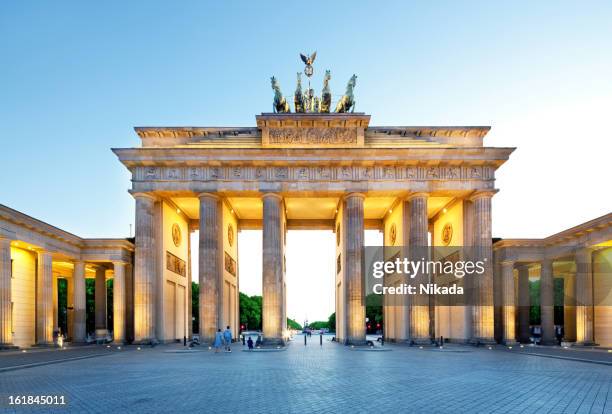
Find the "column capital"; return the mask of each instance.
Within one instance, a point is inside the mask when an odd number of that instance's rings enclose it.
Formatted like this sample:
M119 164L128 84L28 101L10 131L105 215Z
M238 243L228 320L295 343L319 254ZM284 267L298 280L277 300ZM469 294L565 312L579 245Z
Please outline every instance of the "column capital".
M283 201L283 197L280 194L272 192L267 192L262 195L262 199L269 198L273 198Z
M528 273L530 265L526 263L517 263L516 266L515 266L518 271L527 271Z
M128 265L129 263L129 262L122 260L114 260L110 262L112 263L114 267L120 265Z
M499 191L497 190L477 190L467 198L471 201L473 201L482 198L491 198Z
M594 248L590 247L578 247L574 252L575 259L576 258L590 258L595 250Z
M4 237L0 235L0 246L3 247L7 246L7 244L10 248L10 244L13 240L9 238Z
M407 201L409 201L415 198L429 198L430 194L426 192L413 192L415 193L411 193L404 199Z
M352 192L343 196L344 200L345 199L356 197L363 199L365 199L365 194L357 192Z
M205 198L210 198L216 200L220 200L221 197L218 194L210 192L203 192L198 194L198 198L200 199Z
M507 260L502 260L500 263L501 266L506 267L510 266L510 267L514 268L515 262L513 260L509 260L505 259Z
M40 256L44 257L48 257L52 258L53 254L53 252L41 248L39 249L34 249L35 252Z
M554 259L552 258L544 257L546 258L542 258L539 262L541 266L545 265L552 265L554 261Z
M158 197L153 193L149 192L134 192L130 191L130 194L136 199L148 199L152 201L157 201Z

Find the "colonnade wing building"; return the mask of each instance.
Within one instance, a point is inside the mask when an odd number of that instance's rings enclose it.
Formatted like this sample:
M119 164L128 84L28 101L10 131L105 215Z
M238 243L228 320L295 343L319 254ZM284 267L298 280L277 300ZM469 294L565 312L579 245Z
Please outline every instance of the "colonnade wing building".
M529 339L528 325L541 325L543 342L550 342L560 321L565 329L565 339L610 346L612 311L605 297L590 301L586 298L605 295L610 278L612 214L543 240L503 240L493 245L491 206L497 169L507 161L514 148L488 148L482 143L490 127L369 127L370 115L362 114L260 114L253 128L203 127L136 127L142 146L112 150L132 174L131 192L136 202L135 240L85 240L5 207L0 207L0 345L25 346L50 343L62 322L69 340L79 342L89 337L111 337L118 342L172 342L192 335L191 280L199 281L199 335L210 342L216 330L229 325L237 336L239 324L238 232L243 229L262 229L263 336L267 343L283 343L287 338L285 255L287 229L328 229L336 233L335 269L336 336L340 342L358 344L365 342L364 229L383 231L385 246L407 246L412 249L442 246L448 249L468 247L491 263L472 289L477 300L463 306L440 303L398 303L384 299L384 330L387 341L424 343L436 335L460 342L506 342ZM562 304L565 318L558 322L551 287L560 276L576 301ZM68 322L59 317L57 279L67 283ZM529 280L541 280L541 302L525 304ZM85 309L85 281L95 278L95 309ZM525 320L525 308L540 305L541 321ZM191 252L198 248L198 274L191 274ZM113 301L107 299L106 279L113 279ZM199 241L192 246L190 234L199 229Z

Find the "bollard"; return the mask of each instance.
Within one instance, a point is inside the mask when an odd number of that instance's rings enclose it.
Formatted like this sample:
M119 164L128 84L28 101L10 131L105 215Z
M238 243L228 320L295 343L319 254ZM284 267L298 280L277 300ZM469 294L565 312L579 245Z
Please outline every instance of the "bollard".
M307 344L307 336L305 333L304 338L304 346L308 345Z
M320 334L320 346L324 345L323 344L323 336L324 335Z
M184 341L184 346L188 345L187 344L187 340L186 336L184 336L184 340L183 343Z

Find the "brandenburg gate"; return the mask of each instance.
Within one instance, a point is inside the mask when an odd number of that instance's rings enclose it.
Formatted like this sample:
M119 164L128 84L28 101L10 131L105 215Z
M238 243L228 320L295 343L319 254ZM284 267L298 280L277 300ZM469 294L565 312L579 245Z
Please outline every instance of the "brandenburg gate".
M495 193L495 172L508 158L514 148L487 148L482 142L490 127L370 127L370 115L339 110L334 113L287 113L281 100L274 100L278 113L258 114L255 127L136 127L143 146L112 150L132 174L131 192L136 202L136 238L134 272L134 336L136 342L173 340L189 330L191 272L190 265L190 233L199 229L199 306L200 336L211 342L217 329L228 325L237 330L239 281L237 230L263 229L263 335L266 343L281 343L287 338L286 315L285 253L287 229L328 229L336 232L336 298L337 340L354 345L365 342L364 271L362 267L365 228L383 231L385 245L410 246L445 245L478 247L481 256L492 258L491 201ZM473 305L471 312L436 313L435 324L447 324L454 339L469 341L494 341L493 276L491 269L481 278L477 289L482 305ZM385 337L390 340L421 340L429 337L433 313L427 308L385 306Z

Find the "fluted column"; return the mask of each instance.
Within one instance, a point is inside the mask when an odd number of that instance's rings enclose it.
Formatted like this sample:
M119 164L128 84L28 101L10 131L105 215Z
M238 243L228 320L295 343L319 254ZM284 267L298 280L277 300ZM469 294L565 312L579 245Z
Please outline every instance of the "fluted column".
M549 259L545 259L541 261L540 286L540 301L542 338L541 343L549 345L555 343L554 316L554 290L553 267L553 261Z
M203 193L199 195L200 207L199 250L199 328L200 336L204 342L213 343L216 331L222 327L219 318L220 292L222 280L222 269L221 265L222 247L220 243L222 230L221 201L219 197L210 193Z
M501 265L502 299L503 336L503 340L506 345L514 345L516 342L516 334L515 330L516 322L516 315L514 279L513 272L514 266L514 262L510 261L504 261Z
M522 343L530 343L530 332L529 328L530 320L530 306L529 283L529 268L524 265L518 267L518 340Z
M575 281L576 313L576 343L582 345L594 345L593 292L592 255L592 251L588 249L581 249L575 253L576 274Z
M74 287L73 291L74 297L73 302L74 306L73 315L74 320L73 335L73 341L78 343L85 342L86 336L86 296L85 273L85 263L82 261L76 261L74 264L74 271L73 275Z
M283 199L278 194L268 193L263 196L263 245L262 268L263 290L262 306L263 332L265 341L269 343L283 343L283 320L285 299L283 293L283 221Z
M0 238L0 348L12 346L12 323L11 300L11 254L10 239Z
M95 322L96 338L104 338L107 334L107 303L106 270L103 266L96 269L95 284Z
M141 343L156 342L155 327L155 285L156 265L155 261L154 216L155 197L145 193L135 193L134 196L136 203L135 249L134 284L134 342Z
M126 305L125 272L126 264L123 262L113 262L114 269L113 290L113 339L115 343L123 343L125 340L126 312Z
M345 276L347 300L346 305L347 315L346 319L347 323L347 342L351 344L361 344L365 343L366 337L364 295L364 290L362 268L362 258L364 242L364 203L365 195L358 193L351 193L344 198L344 214L346 214L346 234L344 247L345 249L345 261L346 265Z
M473 217L474 235L473 246L474 260L485 262L484 273L473 278L473 299L474 304L472 308L472 342L483 343L494 343L494 315L493 298L492 243L491 222L492 224L491 203L494 192L490 191L484 191L475 193L471 198L473 205Z
M52 264L52 253L45 251L38 251L38 258L37 299L37 344L42 345L53 344L53 287Z
M428 193L414 193L407 198L409 215L408 213L409 240L408 238L410 260L414 261L427 260L429 256L428 239L428 230L429 226L427 213ZM430 340L430 325L429 296L418 293L409 297L411 302L408 308L409 332L410 341L416 343L428 343ZM419 285L425 285L429 283L429 276L425 271L416 276L415 281L417 281L417 292L420 288Z

